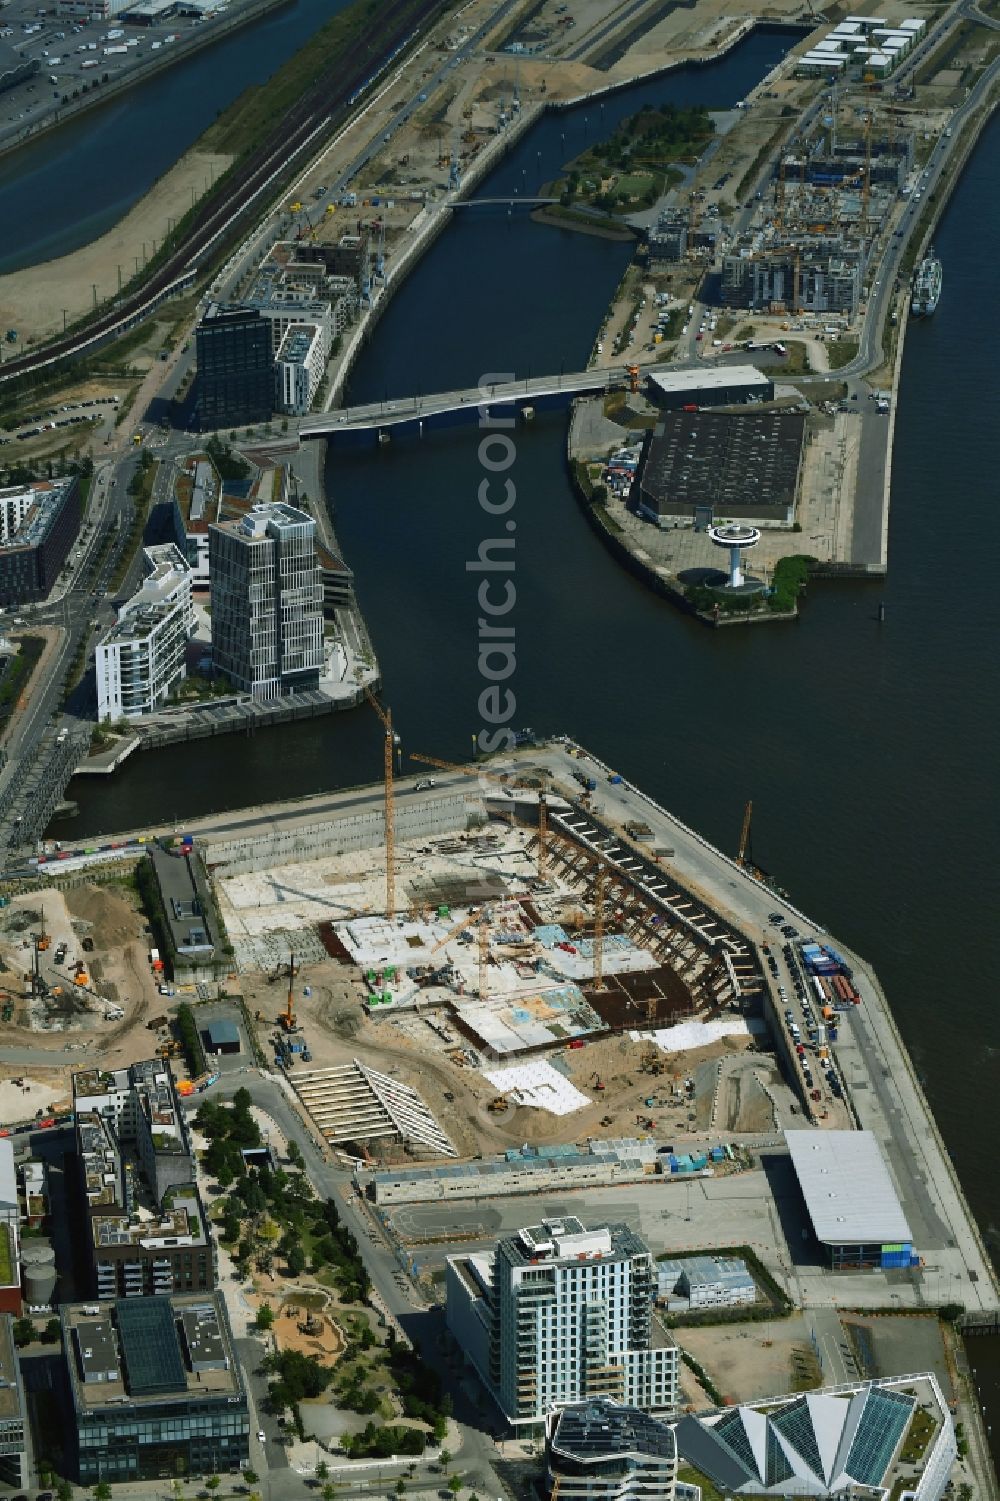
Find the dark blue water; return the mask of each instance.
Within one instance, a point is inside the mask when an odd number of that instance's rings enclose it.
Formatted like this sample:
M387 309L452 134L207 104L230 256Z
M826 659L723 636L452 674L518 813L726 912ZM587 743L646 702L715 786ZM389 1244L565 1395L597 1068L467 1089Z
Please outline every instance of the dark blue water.
M287 6L208 47L187 60L0 161L0 217L17 232L5 234L0 242L0 274L68 253L102 234L124 215L246 88L264 82L329 19L345 7L349 0L296 0Z
M984 136L935 237L945 265L944 297L935 318L909 327L896 428L889 577L881 582L813 585L799 625L712 633L677 614L622 572L582 522L566 478L563 419L549 417L515 430L516 529L514 723L572 733L727 850L736 848L745 799L754 799L754 853L810 911L876 964L972 1203L994 1250L999 1232L993 1145L1000 1122L1000 1054L993 1034L990 943L1000 896L1000 823L994 776L1000 750L996 653L1000 603L983 551L993 526L1000 437L990 407L1000 316L991 273L1000 239L1000 204L993 190L1000 159L1000 120ZM328 461L328 488L345 554L353 567L404 749L463 758L481 726L477 576L465 568L485 539L511 536L482 512L477 493L484 473L475 432L460 433ZM628 253L622 246L485 210L456 219L398 295L355 371L353 393L368 398L471 382L490 369L568 368L588 350ZM83 810L73 829L87 833L270 798L277 778L290 795L380 776L382 732L372 713L360 712L245 740L227 739L133 759L112 786L73 785ZM724 105L743 95L752 80L743 49L712 70L672 77L663 95ZM483 192L525 175L530 187L545 179L553 134L583 128L569 117L533 131ZM753 77L762 73L785 44L766 34L753 41ZM887 602L886 623L876 624L878 600Z

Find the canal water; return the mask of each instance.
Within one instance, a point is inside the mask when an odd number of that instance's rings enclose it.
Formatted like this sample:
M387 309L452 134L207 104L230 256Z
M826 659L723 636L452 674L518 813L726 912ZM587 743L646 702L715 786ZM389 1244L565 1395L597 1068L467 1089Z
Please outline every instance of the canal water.
M896 428L888 579L813 585L798 625L713 632L674 612L619 569L581 519L565 472L565 420L551 415L516 430L514 534L483 512L476 495L484 473L477 436L469 430L328 460L327 491L373 638L404 750L462 758L482 725L478 574L467 569L485 540L514 540L516 670L507 684L517 700L512 723L571 733L727 851L736 847L745 800L754 799L754 853L803 907L876 965L971 1202L995 1254L1000 1234L994 1159L1000 1095L1000 1047L993 1031L990 941L1000 898L1000 821L995 776L1000 746L996 651L1000 598L989 570L1000 430L990 419L1000 312L990 278L1000 235L1000 202L993 190L1000 157L1000 120L987 129L942 221L936 243L945 267L944 295L935 318L909 326ZM585 358L629 248L488 209L460 213L396 297L353 373L350 396L359 400L466 385L488 372L573 369ZM382 729L367 711L244 738L229 738L135 758L111 785L73 784L82 812L67 828L83 835L379 777ZM764 31L712 68L685 71L643 91L647 96L731 106L782 53L789 39ZM544 119L480 191L537 186L559 160L599 127L592 107ZM971 1346L989 1407L1000 1381L996 1341ZM633 91L606 104L605 128L638 102Z
M207 47L185 61L0 160L0 212L4 222L17 228L0 242L0 274L69 253L111 229L245 89L263 83L326 22L346 6L350 0L295 0L282 8Z

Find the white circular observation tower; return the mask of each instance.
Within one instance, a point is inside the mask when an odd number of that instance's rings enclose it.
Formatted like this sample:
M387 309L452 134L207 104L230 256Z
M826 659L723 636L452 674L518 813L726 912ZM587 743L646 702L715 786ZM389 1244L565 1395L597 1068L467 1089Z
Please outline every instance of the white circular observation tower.
M747 581L742 570L742 558L744 553L757 546L761 538L761 531L754 527L738 523L727 524L708 527L707 534L714 545L727 550L729 555L729 577L726 587L733 589L745 588Z

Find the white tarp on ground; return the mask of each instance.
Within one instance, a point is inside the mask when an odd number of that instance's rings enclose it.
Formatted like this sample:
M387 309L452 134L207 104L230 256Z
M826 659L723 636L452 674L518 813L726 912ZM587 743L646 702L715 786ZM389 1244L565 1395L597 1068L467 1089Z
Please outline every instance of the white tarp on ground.
M562 1116L583 1108L591 1103L590 1099L573 1085L548 1062L531 1062L500 1069L483 1072L485 1076L502 1094L511 1096L515 1103L545 1110L557 1116Z
M663 1052L682 1052L707 1046L727 1036L748 1037L755 1031L760 1031L761 1027L750 1024L744 1019L729 1019L706 1021L686 1021L667 1028L651 1031L633 1032L629 1034L632 1040L653 1041Z

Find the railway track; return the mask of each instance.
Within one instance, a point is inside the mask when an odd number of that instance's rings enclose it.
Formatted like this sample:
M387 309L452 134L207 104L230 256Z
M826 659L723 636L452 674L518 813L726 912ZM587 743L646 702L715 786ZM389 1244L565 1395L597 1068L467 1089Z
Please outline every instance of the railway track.
M446 8L444 0L387 0L378 15L379 61L372 64L373 42L363 34L332 63L273 128L267 141L236 166L222 196L207 200L196 212L181 241L143 286L76 332L0 366L0 387L24 376L87 354L129 331L151 314L165 299L193 284L199 274L236 235L240 220L260 198L279 191L282 177L311 146L347 117L348 111L386 70L419 30Z

